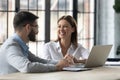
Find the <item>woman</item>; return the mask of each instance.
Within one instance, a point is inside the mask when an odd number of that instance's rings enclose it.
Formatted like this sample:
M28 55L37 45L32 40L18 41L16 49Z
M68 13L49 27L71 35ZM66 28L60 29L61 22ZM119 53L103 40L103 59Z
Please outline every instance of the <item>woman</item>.
M58 38L57 40L53 42L49 42L45 44L43 51L44 51L42 55L42 59L43 58L47 59L60 60L66 57L67 54L69 54L73 56L74 58L74 62L77 63L85 63L85 62L88 57L88 55L89 55L87 50L83 47L82 46L82 45L77 42L77 26L76 22L72 16L68 15L67 16L63 16L60 18L59 19L57 23L58 24L58 28L57 30L58 34Z

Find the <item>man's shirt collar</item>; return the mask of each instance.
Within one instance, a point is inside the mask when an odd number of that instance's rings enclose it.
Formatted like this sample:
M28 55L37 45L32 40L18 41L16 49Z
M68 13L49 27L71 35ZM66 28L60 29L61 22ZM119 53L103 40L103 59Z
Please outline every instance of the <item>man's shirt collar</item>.
M29 48L26 44L20 37L19 35L15 33L14 36L14 40L18 42L22 49L23 50L23 54L26 56L28 56L28 52L30 52L28 50Z

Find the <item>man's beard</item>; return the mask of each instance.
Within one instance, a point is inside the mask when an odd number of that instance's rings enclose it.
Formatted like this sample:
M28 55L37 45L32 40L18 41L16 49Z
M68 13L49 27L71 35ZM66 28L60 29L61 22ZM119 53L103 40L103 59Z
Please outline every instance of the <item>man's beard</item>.
M29 40L35 42L36 40L36 35L34 31L32 29L28 36Z

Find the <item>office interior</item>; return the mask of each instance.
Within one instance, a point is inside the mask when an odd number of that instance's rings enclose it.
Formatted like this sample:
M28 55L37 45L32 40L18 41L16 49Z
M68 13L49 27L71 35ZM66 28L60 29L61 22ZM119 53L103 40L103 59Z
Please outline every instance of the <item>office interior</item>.
M90 51L93 46L96 45L110 45L112 44L113 46L108 57L111 58L120 58L120 52L119 48L120 44L120 35L119 37L120 29L120 14L116 12L115 11L113 7L115 4L115 0L0 0L0 44L1 46L3 42L14 33L13 24L13 18L14 16L17 12L22 10L29 11L39 16L38 25L39 23L39 32L37 36L37 41L35 42L29 42L28 44L30 48L30 49L35 55L40 56L39 54L40 54L42 47L43 44L47 42L56 40L57 36L57 31L56 33L57 27L57 21L61 16L66 15L70 15L74 17L77 22L78 28L78 42L80 43L86 48Z

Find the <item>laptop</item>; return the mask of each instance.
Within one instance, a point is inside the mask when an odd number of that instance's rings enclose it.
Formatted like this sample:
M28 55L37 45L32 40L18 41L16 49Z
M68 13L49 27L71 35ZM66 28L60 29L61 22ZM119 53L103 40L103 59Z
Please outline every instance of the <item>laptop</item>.
M112 47L112 45L95 45L97 46L93 46L93 48L92 48L88 58L85 64L75 64L68 67L64 67L63 70L73 71L77 71L90 70L95 67L99 67L104 65L106 61ZM74 55L75 57L75 54Z

